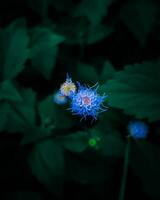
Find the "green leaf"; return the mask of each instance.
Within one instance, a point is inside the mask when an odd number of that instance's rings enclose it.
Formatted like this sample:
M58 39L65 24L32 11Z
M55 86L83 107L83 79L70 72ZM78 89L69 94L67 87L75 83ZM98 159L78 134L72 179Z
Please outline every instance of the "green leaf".
M104 86L106 94L109 93L110 95L110 101L112 106L118 108L124 109L124 110L127 114L134 115L138 118L148 118L150 122L151 121L155 121L159 119L160 108L159 104L160 96L160 71L159 64L160 64L157 60L157 62L144 62L141 64L136 64L133 66L126 66L124 70L122 71L116 72L113 80L109 80Z
M80 82L85 83L85 82L93 84L97 83L95 82L98 81L98 74L95 67L91 65L82 63L79 63L76 68L77 70L78 77L80 81Z
M109 61L106 61L104 64L103 69L101 73L100 80L104 82L108 81L109 79L113 78L115 71L116 71L113 66Z
M101 24L99 24L95 26L89 26L88 30L87 31L88 36L87 43L88 44L90 44L88 45L96 43L108 37L113 31L113 27L105 26Z
M64 167L64 157L62 148L53 140L45 140L36 144L35 145L28 159L32 172L40 182L44 184L45 186L49 191L58 195L62 194L63 181Z
M0 62L2 69L3 67L2 74L2 80L11 79L17 76L17 74L23 70L24 68L24 64L27 59L29 55L28 47L29 39L27 33L26 26L25 28L25 23L23 19L18 19L6 28L0 32L0 44L1 42L0 54L2 54L0 57Z
M66 129L70 128L73 124L73 119L71 119L70 111L69 113L66 109L66 108L56 105L56 104L53 100L53 96L51 95L45 99L40 102L38 106L39 114L41 118L41 123L42 121L43 126L48 126L49 129L49 126L53 126L57 129Z
M123 22L130 30L140 43L142 45L143 45L147 38L147 37L152 30L153 26L156 19L157 10L156 5L152 2L154 1L146 0L140 0L134 1L136 0L132 0L123 6L120 15L120 17Z
M160 148L157 146L149 143L145 141L132 141L131 149L130 162L132 169L134 173L140 180L144 189L145 193L151 197L151 199L159 199L160 197L160 192L159 188L160 182L160 170L159 172L160 166L160 156L159 158L160 152Z
M75 16L85 16L87 18L91 25L95 26L101 22L102 18L108 14L108 10L109 6L116 0L98 0L100 1L94 0L82 0L81 2L75 10L74 15Z
M1 102L0 107L0 111L2 114L3 119L0 124L0 127L1 131L4 130L6 130L11 133L20 132L27 134L32 130L35 125L35 110L34 106L35 100L35 94L32 90L28 89L29 90L21 90L20 94L22 98L22 100L21 102L17 102L9 101Z
M80 132L76 132L76 133L65 136L62 136L58 138L57 139L62 146L66 149L72 152L77 152L79 153L85 151L88 146L88 137L87 132L78 131Z
M52 71L56 62L56 59L58 51L58 45L64 41L64 37L46 28L38 27L36 28L34 28L31 32L31 43L30 54L31 60L33 67L37 70L42 74L43 74L46 79L50 79L51 77Z
M31 89L21 89L20 93L23 99L23 102L21 103L15 103L11 105L17 113L18 114L23 118L25 122L31 125L35 125L35 121L36 117L35 110L36 96L35 92Z
M0 100L4 100L16 102L22 102L23 100L21 96L17 90L17 89L13 83L9 80L5 80L7 81L2 82L0 86Z

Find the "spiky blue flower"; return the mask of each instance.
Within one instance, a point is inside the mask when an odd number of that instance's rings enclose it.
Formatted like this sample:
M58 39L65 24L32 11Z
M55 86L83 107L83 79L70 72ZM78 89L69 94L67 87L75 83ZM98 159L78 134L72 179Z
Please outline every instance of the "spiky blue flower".
M78 89L77 93L74 94L71 100L71 109L74 114L79 115L83 118L86 119L87 116L91 116L96 120L99 113L107 110L107 107L104 106L103 103L105 100L107 96L108 95L104 95L102 96L97 93L98 86L96 83L96 85L91 87L87 86L82 86L78 81Z
M128 126L128 130L131 137L132 135L132 137L137 139L146 138L148 133L148 127L144 122L140 121L131 121Z
M59 91L55 93L53 97L54 102L57 104L62 105L66 103L67 102L67 98L64 96L59 92Z

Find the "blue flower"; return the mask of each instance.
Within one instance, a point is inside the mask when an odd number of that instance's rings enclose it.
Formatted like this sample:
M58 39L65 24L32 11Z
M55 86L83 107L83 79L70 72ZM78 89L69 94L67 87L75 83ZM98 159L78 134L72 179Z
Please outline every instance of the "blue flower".
M74 114L82 116L82 120L84 118L86 119L87 116L92 116L95 120L97 119L97 115L101 112L103 112L107 110L107 107L104 106L103 103L105 100L107 96L106 95L100 96L97 92L97 88L98 88L97 84L94 86L91 87L87 86L82 86L78 81L78 89L77 93L76 93L72 96L71 103L71 109ZM96 86L96 89L95 87Z
M60 93L61 92L56 92L53 97L54 102L57 104L62 105L66 103L67 102L67 98Z
M143 138L146 138L148 133L148 127L144 122L140 121L133 121L131 122L130 122L128 126L128 130L130 134L130 136L133 136L131 137L139 139Z

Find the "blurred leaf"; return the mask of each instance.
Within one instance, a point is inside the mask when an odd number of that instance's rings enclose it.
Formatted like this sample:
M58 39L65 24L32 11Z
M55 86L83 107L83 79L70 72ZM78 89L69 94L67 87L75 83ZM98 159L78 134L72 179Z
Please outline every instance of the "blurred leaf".
M46 79L50 79L51 77L53 68L56 62L56 59L58 51L58 45L64 41L64 37L59 35L48 29L47 28L37 27L38 28L34 28L31 32L31 39L30 44L31 42L30 55L33 67L41 73L43 74Z
M53 104L54 104L53 100L53 96L49 95L51 96L49 96L40 102L39 101L38 109L41 120L41 122L44 126L47 122L48 123L54 120L54 108Z
M14 85L10 80L5 80L7 81L2 82L0 86L0 100L4 100L16 102L22 102L23 100L21 96Z
M91 25L95 26L101 22L102 18L108 14L108 10L109 6L116 0L98 0L100 1L94 0L82 0L80 4L79 4L75 10L74 15L75 16L85 16L91 24Z
M113 32L113 28L108 26L108 27L101 24L99 24L95 26L89 26L87 34L88 34L87 44L93 44L98 42L106 38Z
M41 116L41 121L44 126L48 124L48 126L50 125L55 127L57 129L65 129L70 128L73 124L73 119L72 119L69 117L70 113L63 107L56 105L54 101L53 100L53 96L51 95L47 97L47 98L40 102L38 107L40 118Z
M5 29L0 31L0 44L1 42L0 52L1 56L0 57L0 62L2 69L2 75L1 75L3 80L10 79L11 79L17 76L17 74L23 70L24 68L24 64L27 59L29 55L28 46L29 39L27 33L27 31L25 25L25 21L22 19L18 19L15 21L6 28Z
M84 82L94 84L96 83L97 80L98 82L98 74L95 67L94 66L82 63L79 63L76 68L77 69L78 79L81 81L79 82L86 83Z
M100 80L104 82L108 81L109 79L113 78L114 74L116 71L114 68L114 66L108 61L107 60L104 64L103 69L101 73Z
M130 1L122 7L121 13L120 15L121 19L123 22L130 30L138 40L141 43L139 44L143 44L146 41L147 37L152 30L152 28L156 19L156 14L157 9L155 3L154 5L153 1L147 0L132 0Z
M63 20L59 27L58 25L56 28L58 32L65 36L66 40L65 39L64 43L72 45L76 44L83 45L91 45L95 43L97 43L106 38L114 31L114 27L104 24L98 24L93 26L88 24L88 20L87 22L86 18L82 17L75 21L73 17L72 19L71 16L68 20L68 18L63 19ZM66 27L66 23L68 24ZM69 25L68 23L69 20Z
M23 102L21 103L16 103L11 105L15 107L14 108L17 113L18 114L22 116L20 117L24 117L24 121L25 121L31 125L35 125L36 114L35 113L36 94L32 89L21 89L20 93L23 99Z
M124 111L128 114L133 115L133 114L138 118L146 118L146 117L151 121L155 121L159 119L160 107L159 108L160 94L160 73L159 62L148 62L144 62L141 64L136 64L133 66L126 66L124 70L115 73L114 79L110 80L104 85L103 89L105 92L110 94L110 100L113 107L124 109Z
M62 148L53 140L45 140L36 144L35 145L28 159L32 172L40 182L44 184L49 191L58 195L62 195L63 182L62 177L63 179L64 169L64 157Z
M80 132L76 132L76 133L65 136L64 136L57 138L58 142L66 149L72 152L79 152L77 153L85 151L88 146L88 137L87 132L78 131Z
M22 99L22 101L20 102L15 102L11 101L1 102L0 107L0 112L2 113L1 117L4 118L1 120L0 127L1 131L4 130L5 130L11 133L21 132L27 134L30 132L35 125L35 110L34 106L35 100L35 94L32 90L28 89L29 90L21 90L21 92L19 93Z
M159 188L160 182L160 155L160 149L159 147L149 143L145 141L133 141L132 144L131 148L130 163L132 167L132 169L135 175L141 180L143 187L144 191L153 199L159 199L160 197L160 192Z

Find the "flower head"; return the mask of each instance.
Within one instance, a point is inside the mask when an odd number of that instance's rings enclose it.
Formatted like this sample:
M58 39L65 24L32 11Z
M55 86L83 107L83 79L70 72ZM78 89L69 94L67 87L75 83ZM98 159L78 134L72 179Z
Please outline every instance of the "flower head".
M134 138L140 139L142 138L146 138L148 133L148 127L144 122L140 121L131 121L128 126L128 129L131 137L132 136Z
M60 87L60 92L63 96L70 97L76 92L76 85L71 81L73 80L69 77L68 73L67 76L66 80Z
M100 96L97 92L97 87L98 89L97 83L96 86L97 86L95 89L95 86L91 87L83 86L79 83L78 84L78 92L75 94L73 96L71 100L71 109L73 113L78 115L82 116L82 119L88 117L86 116L91 116L94 118L92 119L97 119L97 115L101 112L103 112L107 110L107 109L103 104L104 101L107 96L106 95Z
M61 93L60 92L56 92L53 97L54 102L57 104L62 105L66 103L67 102L67 98L65 96L61 95Z

